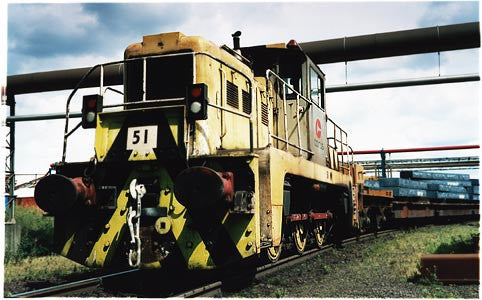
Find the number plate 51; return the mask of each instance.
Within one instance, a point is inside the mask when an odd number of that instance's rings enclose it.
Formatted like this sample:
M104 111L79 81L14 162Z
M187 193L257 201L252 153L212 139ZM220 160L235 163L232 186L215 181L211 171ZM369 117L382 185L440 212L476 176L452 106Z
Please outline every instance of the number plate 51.
M157 148L157 126L141 126L139 127L132 127L128 128L127 134L127 138L126 149L129 150L152 150L153 148Z

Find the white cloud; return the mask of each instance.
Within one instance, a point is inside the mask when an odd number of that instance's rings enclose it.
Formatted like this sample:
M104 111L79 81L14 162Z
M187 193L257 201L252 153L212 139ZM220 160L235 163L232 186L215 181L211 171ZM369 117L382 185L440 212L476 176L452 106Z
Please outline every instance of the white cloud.
M237 30L242 30L241 45L246 46L284 42L295 39L299 42L303 42L363 34L415 28L418 20L424 13L428 3L388 3L378 2L376 3L267 3L243 4L192 4L190 16L185 24L181 25L179 29L187 35L201 35L218 44L232 44L230 34Z
M462 74L475 73L479 73L479 58L480 48L475 49L470 49L453 51L443 52L441 54L441 74L444 75Z
M453 23L453 20L458 18L461 16L466 16L474 13L474 7L463 2L466 1L456 1L444 2L440 1L435 5L431 5L430 10L426 16L428 22L433 22L439 25L444 25L448 23ZM471 3L474 4L475 0Z
M98 21L96 17L84 11L82 4L68 4L47 5L43 4L17 5L9 5L9 17L13 25L20 35L29 35L35 32L42 31L50 32L61 35L65 34L81 36L90 33L90 29L98 25ZM15 26L20 24L23 26Z
M40 121L16 124L16 172L21 173L43 173L48 170L50 163L61 161L63 142L64 120L50 120L48 121ZM89 159L93 154L94 130L84 130L80 129L69 138L67 157L67 161L84 161ZM78 119L70 124L75 125L78 121Z
M458 144L473 144L478 143L478 83L460 83L447 85L412 87L328 94L327 105L329 115L338 121L341 126L349 132L349 139L355 149L360 150L371 148L403 148Z

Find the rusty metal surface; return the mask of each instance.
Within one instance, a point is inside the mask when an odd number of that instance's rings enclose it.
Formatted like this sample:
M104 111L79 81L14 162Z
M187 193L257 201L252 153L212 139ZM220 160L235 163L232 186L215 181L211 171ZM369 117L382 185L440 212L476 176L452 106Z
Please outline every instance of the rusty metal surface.
M370 190L364 189L363 191L363 195L366 196L380 197L389 198L393 198L393 191L391 190Z
M428 255L423 255L421 259L422 272L434 272L438 279L439 280L445 282L457 282L461 283L466 282L479 282L480 279L479 268L480 261L479 254L432 254Z

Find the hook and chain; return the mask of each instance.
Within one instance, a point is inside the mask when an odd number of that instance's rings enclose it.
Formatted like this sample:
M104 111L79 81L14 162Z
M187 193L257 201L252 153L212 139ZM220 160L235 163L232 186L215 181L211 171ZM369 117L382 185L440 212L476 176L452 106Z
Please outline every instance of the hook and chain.
M133 205L129 206L129 210L127 216L127 222L129 229L131 240L131 248L129 251L128 262L131 267L139 267L141 262L141 251L140 228L141 204L142 199L146 193L146 187L142 184L137 184L137 179L133 179L130 184L129 189L129 195L137 202Z

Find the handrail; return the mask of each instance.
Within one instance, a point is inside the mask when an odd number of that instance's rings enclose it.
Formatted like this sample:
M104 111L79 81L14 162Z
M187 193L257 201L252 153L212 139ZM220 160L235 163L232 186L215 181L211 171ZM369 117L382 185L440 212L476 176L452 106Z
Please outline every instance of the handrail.
M70 133L69 130L70 104L73 97L80 87L84 80L90 76L97 68L101 68L100 75L100 94L103 95L104 75L103 70L105 66L113 65L133 61L142 60L146 61L146 57L135 57L106 63L102 64L98 64L89 69L81 78L75 87L69 95L66 104L66 114L65 119L66 119L64 131L64 136L62 156L62 163L65 163L67 147L67 139L76 129L81 127L77 125ZM185 53L164 54L149 56L148 59L163 57L168 57L186 55L195 55L197 52L189 52ZM144 63L143 78L143 100L145 100L145 65Z
M242 112L239 112L225 107L210 103L207 105L221 110L226 111L239 116L249 119L251 118L251 116Z
M288 141L288 132L287 115L286 96L286 91L285 89L286 85L283 81L283 110L284 122L285 140ZM288 150L288 144L286 144L286 150Z
M267 69L265 74L266 78L266 86L268 105L268 145L271 145L271 139L274 138L285 143L286 147L285 151L288 151L288 146L291 146L299 150L299 155L301 156L303 151L311 155L315 154L311 150L303 148L301 144L301 135L299 119L300 119L299 110L300 98L305 101L310 105L314 104L311 100L305 97L300 93L292 87L285 81L270 69ZM284 126L284 133L285 137L284 139L271 133L271 99L275 97L270 97L270 76L274 76L282 85L282 91ZM288 134L287 115L286 100L286 88L295 93L296 95L296 125L298 145L296 145L288 141Z
M338 169L347 170L349 175L351 175L351 170L350 165L353 165L354 158L352 153L348 152L348 150L352 151L352 147L348 144L348 135L346 131L345 131L331 119L327 117L327 119L333 126L333 137L328 137L328 142L333 141L333 146L329 145L331 147L335 150L335 154L336 154L339 161L341 157L341 164L338 164ZM338 145L340 149L338 152ZM345 154L346 156L346 163L345 160ZM348 167L344 166L348 164ZM344 150L345 147L347 150Z
M128 102L117 104L107 105L105 105L101 108L108 108L121 107L139 105L150 105L159 103L170 102L174 102L185 101L185 97L180 97L176 98L170 98L160 99L145 101Z
M299 111L299 97L297 94L296 99L296 114L297 128L298 146L299 144L301 148L301 137L300 127L299 118L300 120ZM301 149L300 147L299 150L299 155L301 155ZM286 103L286 101L284 98L284 103Z
M269 74L273 75L274 76L280 81L285 84L288 89L300 96L300 97L311 105L315 104L314 103L314 102L304 96L292 87L280 77L270 69L267 69L266 72L266 77L269 78Z
M299 149L299 150L307 153L311 155L314 155L314 152L311 151L303 148L298 147L294 144L286 140L284 140L284 139L274 135L272 135L272 137L278 140L282 141L287 144L289 144L289 145Z

